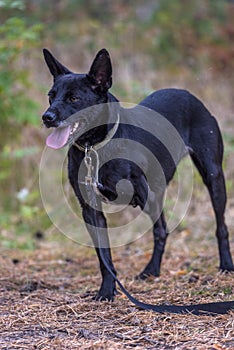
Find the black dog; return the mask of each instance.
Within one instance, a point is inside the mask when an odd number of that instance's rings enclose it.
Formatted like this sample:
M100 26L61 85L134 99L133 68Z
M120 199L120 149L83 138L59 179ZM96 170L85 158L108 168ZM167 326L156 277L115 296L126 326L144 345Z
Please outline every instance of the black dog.
M88 74L76 74L70 71L54 58L48 50L44 50L45 60L54 79L54 83L49 93L50 106L42 117L44 123L48 128L52 127L56 128L47 140L48 147L59 148L70 142L72 144L69 150L69 178L74 191L80 202L84 219L95 246L99 260L102 277L102 283L96 298L98 300L113 300L116 291L115 286L115 280L102 261L94 227L97 226L108 243L106 221L101 208L102 197L113 202L119 195L116 190L116 185L121 179L130 180L134 192L129 205L139 206L149 214L153 222L154 246L152 258L138 277L144 279L151 275L158 276L160 272L160 266L168 233L161 206L165 187L159 185L162 179L158 180L158 175L146 155L139 152L140 164L135 164L135 160L120 158L105 161L105 157L115 151L110 140L119 139L123 140L122 149L125 149L125 141L130 140L145 146L157 158L165 177L165 184L169 183L173 176L178 162L185 154L179 150L175 161L158 136L153 136L145 126L144 110L160 113L177 131L183 140L187 150L200 173L204 183L208 189L215 214L217 226L216 234L218 242L220 261L220 270L233 272L234 268L230 252L227 228L225 224L224 215L226 200L225 182L222 168L223 144L220 131L215 119L198 99L185 90L173 89L164 89L153 93L145 99L136 107L129 109L122 108L115 97L108 91L112 84L112 67L108 52L104 48L96 56ZM98 192L98 209L92 208L82 195L85 185L81 182L92 180L92 166L88 167L89 173L80 165L88 153L89 158L96 158L103 163L95 179ZM112 271L116 274L111 258L111 253L107 244L102 251ZM71 116L80 111L84 111L72 125L67 120ZM101 105L91 113L85 114L85 108ZM122 195L121 203L126 201L124 187L121 191ZM149 187L148 176L152 178Z

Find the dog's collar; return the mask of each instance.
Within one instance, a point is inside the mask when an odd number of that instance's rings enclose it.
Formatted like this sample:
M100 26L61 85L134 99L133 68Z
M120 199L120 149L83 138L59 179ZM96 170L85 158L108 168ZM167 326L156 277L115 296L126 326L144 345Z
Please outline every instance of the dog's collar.
M96 151L97 150L101 148L107 144L114 136L118 128L120 120L120 116L118 112L117 117L117 119L114 125L109 131L106 136L104 140L94 145L89 145L88 148L91 148ZM81 151L85 152L87 149L87 145L85 146L80 145L78 142L75 142L71 145L73 145L79 149Z

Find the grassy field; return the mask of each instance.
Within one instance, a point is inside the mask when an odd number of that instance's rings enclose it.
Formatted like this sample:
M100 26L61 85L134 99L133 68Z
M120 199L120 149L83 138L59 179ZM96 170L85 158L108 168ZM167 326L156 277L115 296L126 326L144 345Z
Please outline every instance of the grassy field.
M120 292L113 303L92 301L92 298L98 290L100 278L97 260L93 249L75 244L52 229L44 236L34 236L34 250L2 249L0 289L1 293L0 320L0 349L180 349L234 349L234 312L224 316L160 315L150 312L137 310ZM147 234L131 245L114 249L113 254L119 278L133 295L143 301L158 304L168 303L178 304L234 300L233 274L222 274L218 272L218 259L212 212L205 193L198 195L198 189L192 200L189 212L183 227L170 235L162 267L161 277L144 282L139 282L134 279L149 259L151 250L151 235ZM233 233L234 202L230 201L227 210L227 220ZM231 243L233 253L234 242L232 234Z

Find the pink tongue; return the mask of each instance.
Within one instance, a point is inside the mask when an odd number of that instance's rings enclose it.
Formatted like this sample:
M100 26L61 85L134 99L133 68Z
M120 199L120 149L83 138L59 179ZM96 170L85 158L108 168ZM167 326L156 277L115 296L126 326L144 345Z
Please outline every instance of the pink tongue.
M66 144L68 140L70 134L71 128L71 126L65 126L67 127L60 128L56 128L47 138L46 142L47 146L54 149L58 149L64 147Z

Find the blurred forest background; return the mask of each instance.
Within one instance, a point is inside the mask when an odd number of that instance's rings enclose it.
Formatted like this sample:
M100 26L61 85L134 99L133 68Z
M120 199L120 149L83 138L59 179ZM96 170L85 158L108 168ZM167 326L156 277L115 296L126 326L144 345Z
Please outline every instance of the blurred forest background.
M51 78L42 58L42 47L48 48L66 65L72 70L85 73L97 51L105 46L112 56L114 81L112 92L122 101L135 103L153 90L168 87L177 87L189 89L200 98L217 118L223 132L225 143L225 170L229 200L234 199L234 185L233 181L234 169L234 89L234 1L222 0L121 0L117 1L97 0L15 0L0 0L0 182L0 207L1 247L10 248L34 249L34 235L49 229L51 225L41 202L38 181L38 168L45 143L45 130L41 128L41 114L47 107L47 92L52 82Z

